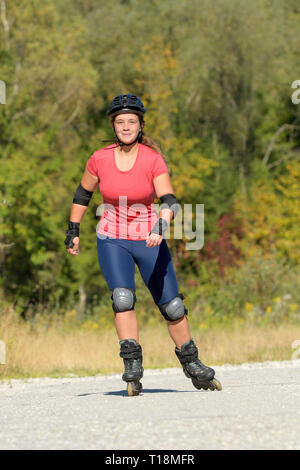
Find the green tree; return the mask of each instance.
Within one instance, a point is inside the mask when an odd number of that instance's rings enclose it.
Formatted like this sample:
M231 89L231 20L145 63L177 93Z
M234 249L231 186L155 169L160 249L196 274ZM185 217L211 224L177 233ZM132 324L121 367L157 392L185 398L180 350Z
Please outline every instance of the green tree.
M8 6L6 2L2 2L2 25L7 24L1 31L1 76L7 84L7 102L1 109L0 163L1 167L0 201L1 243L12 247L2 253L2 272L6 274L2 280L3 293L26 305L32 297L35 301L49 300L49 293L55 293L67 285L60 273L65 262L62 244L66 222L65 215L70 202L70 192L74 187L73 179L81 164L77 154L80 141L74 126L86 117L86 107L95 88L96 74L89 62L88 54L82 54L86 47L84 32L85 25L78 15L63 17L59 15L54 3L48 0L42 3L36 1L26 2L19 0Z

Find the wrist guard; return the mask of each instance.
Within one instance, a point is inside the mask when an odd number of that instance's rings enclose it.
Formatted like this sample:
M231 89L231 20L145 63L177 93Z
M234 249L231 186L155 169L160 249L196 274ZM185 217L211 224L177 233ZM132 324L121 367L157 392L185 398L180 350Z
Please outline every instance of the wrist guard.
M79 231L80 233L79 227L80 229L80 223L70 221L68 225L68 229L66 232L66 238L64 242L67 248L72 248L74 247L73 240L75 237L79 237Z
M161 235L162 236L169 226L168 222L164 219L163 218L159 218L156 223L151 230L149 234L154 233Z

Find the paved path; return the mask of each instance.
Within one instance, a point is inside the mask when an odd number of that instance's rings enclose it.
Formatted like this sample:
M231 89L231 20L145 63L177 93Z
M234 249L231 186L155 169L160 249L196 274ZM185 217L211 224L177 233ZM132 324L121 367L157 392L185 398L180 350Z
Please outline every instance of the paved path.
M180 369L168 369L160 371L146 370L143 379L143 394L137 397L128 397L120 375L56 379L31 379L27 381L13 380L0 384L0 449L116 449L157 450L235 449L300 449L300 360L254 364L215 366L218 378L224 387L221 392L197 391Z

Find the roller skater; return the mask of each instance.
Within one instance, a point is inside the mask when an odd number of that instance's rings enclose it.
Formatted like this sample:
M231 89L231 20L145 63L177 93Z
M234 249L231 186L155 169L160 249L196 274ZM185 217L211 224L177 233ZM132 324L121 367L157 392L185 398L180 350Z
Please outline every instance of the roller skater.
M142 349L139 343L132 339L120 341L120 356L123 360L125 369L121 379L127 383L127 391L129 396L134 396L139 395L142 390L142 385L139 380L143 377L142 356Z
M148 136L144 135L146 109L138 96L130 94L114 97L109 106L108 114L115 137L113 144L95 151L87 162L84 174L74 196L65 243L67 251L74 256L79 254L79 225L97 185L104 200L104 211L97 226L97 250L99 265L111 294L114 321L120 345L120 356L124 362L125 369L122 378L127 384L127 391L129 396L139 395L142 389L141 379L143 375L142 356L135 305L136 301L135 268L137 266L144 282L151 294L155 304L165 319L169 333L176 347L175 352L183 366L184 372L192 381L197 389L222 389L215 378L213 369L208 368L199 361L196 347L191 337L183 294L179 293L176 275L171 256L164 234L168 229L171 221L181 209L173 190L167 165L157 144ZM161 206L158 214L154 206L155 196L160 200Z
M193 340L191 340L183 344L180 349L175 346L175 353L183 367L183 371L186 376L191 379L193 384L197 389L212 390L221 390L222 386L218 380L214 378L215 374L215 370L205 365L198 359L198 350Z

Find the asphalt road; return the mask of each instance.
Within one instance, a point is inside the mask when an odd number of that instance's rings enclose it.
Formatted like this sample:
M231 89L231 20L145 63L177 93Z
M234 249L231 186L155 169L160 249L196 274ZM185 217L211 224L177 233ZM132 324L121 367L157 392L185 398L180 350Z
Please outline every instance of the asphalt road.
M0 383L0 449L56 449L149 450L242 449L300 449L300 360L254 364L215 366L216 376L223 385L223 391L196 391L181 369L145 370L143 381L143 393L136 397L128 397L120 375L77 378L49 379L12 380Z

